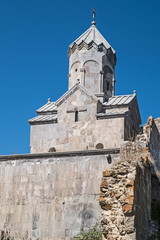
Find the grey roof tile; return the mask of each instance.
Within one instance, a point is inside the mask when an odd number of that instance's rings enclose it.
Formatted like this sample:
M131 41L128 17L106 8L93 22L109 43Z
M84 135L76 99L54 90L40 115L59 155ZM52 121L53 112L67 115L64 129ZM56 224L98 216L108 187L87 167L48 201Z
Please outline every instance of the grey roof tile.
M37 110L37 113L42 113L45 112L43 113L48 112L56 112L57 110L57 105L56 107L55 102L46 102L48 103L44 105Z
M29 120L29 123L44 122L48 121L49 123L49 121L52 122L57 120L57 115L56 114L52 114L50 115L43 115L37 116Z
M114 96L110 98L109 98L108 102L104 102L103 105L104 106L113 106L122 105L126 105L130 103L136 95L134 94L130 95L124 95Z

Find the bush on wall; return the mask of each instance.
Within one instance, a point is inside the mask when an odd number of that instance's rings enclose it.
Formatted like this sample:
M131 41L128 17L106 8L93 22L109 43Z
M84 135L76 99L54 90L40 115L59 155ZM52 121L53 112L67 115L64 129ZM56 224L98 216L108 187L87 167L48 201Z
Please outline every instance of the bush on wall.
M14 240L14 238L10 236L10 232L9 231L5 231L1 230L0 233L0 240Z
M102 233L99 226L98 225L97 223L96 225L89 230L90 231L85 232L84 229L82 229L80 234L77 236L71 239L72 240L102 240Z

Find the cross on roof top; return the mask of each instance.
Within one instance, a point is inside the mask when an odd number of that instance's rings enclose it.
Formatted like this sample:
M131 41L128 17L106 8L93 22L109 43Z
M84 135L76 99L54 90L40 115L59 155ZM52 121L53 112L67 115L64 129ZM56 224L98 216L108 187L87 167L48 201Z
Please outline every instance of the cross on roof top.
M96 17L95 8L92 9L93 14L93 18L92 25L96 25L95 18Z

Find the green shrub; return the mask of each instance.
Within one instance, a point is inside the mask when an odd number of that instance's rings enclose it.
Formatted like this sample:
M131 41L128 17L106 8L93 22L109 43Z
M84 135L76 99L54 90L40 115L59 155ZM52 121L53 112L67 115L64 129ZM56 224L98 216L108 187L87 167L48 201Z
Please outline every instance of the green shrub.
M92 227L89 231L85 232L87 231L84 231L84 229L81 229L81 233L75 237L70 240L102 240L102 233L99 226L98 225L97 223L96 225Z

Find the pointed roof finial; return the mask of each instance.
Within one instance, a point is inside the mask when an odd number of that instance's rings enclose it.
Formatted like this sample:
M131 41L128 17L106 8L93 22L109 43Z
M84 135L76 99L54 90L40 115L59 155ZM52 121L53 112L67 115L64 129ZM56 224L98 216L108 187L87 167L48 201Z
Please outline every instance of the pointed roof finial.
M96 25L95 18L96 17L95 8L92 9L93 14L93 18L92 25Z

